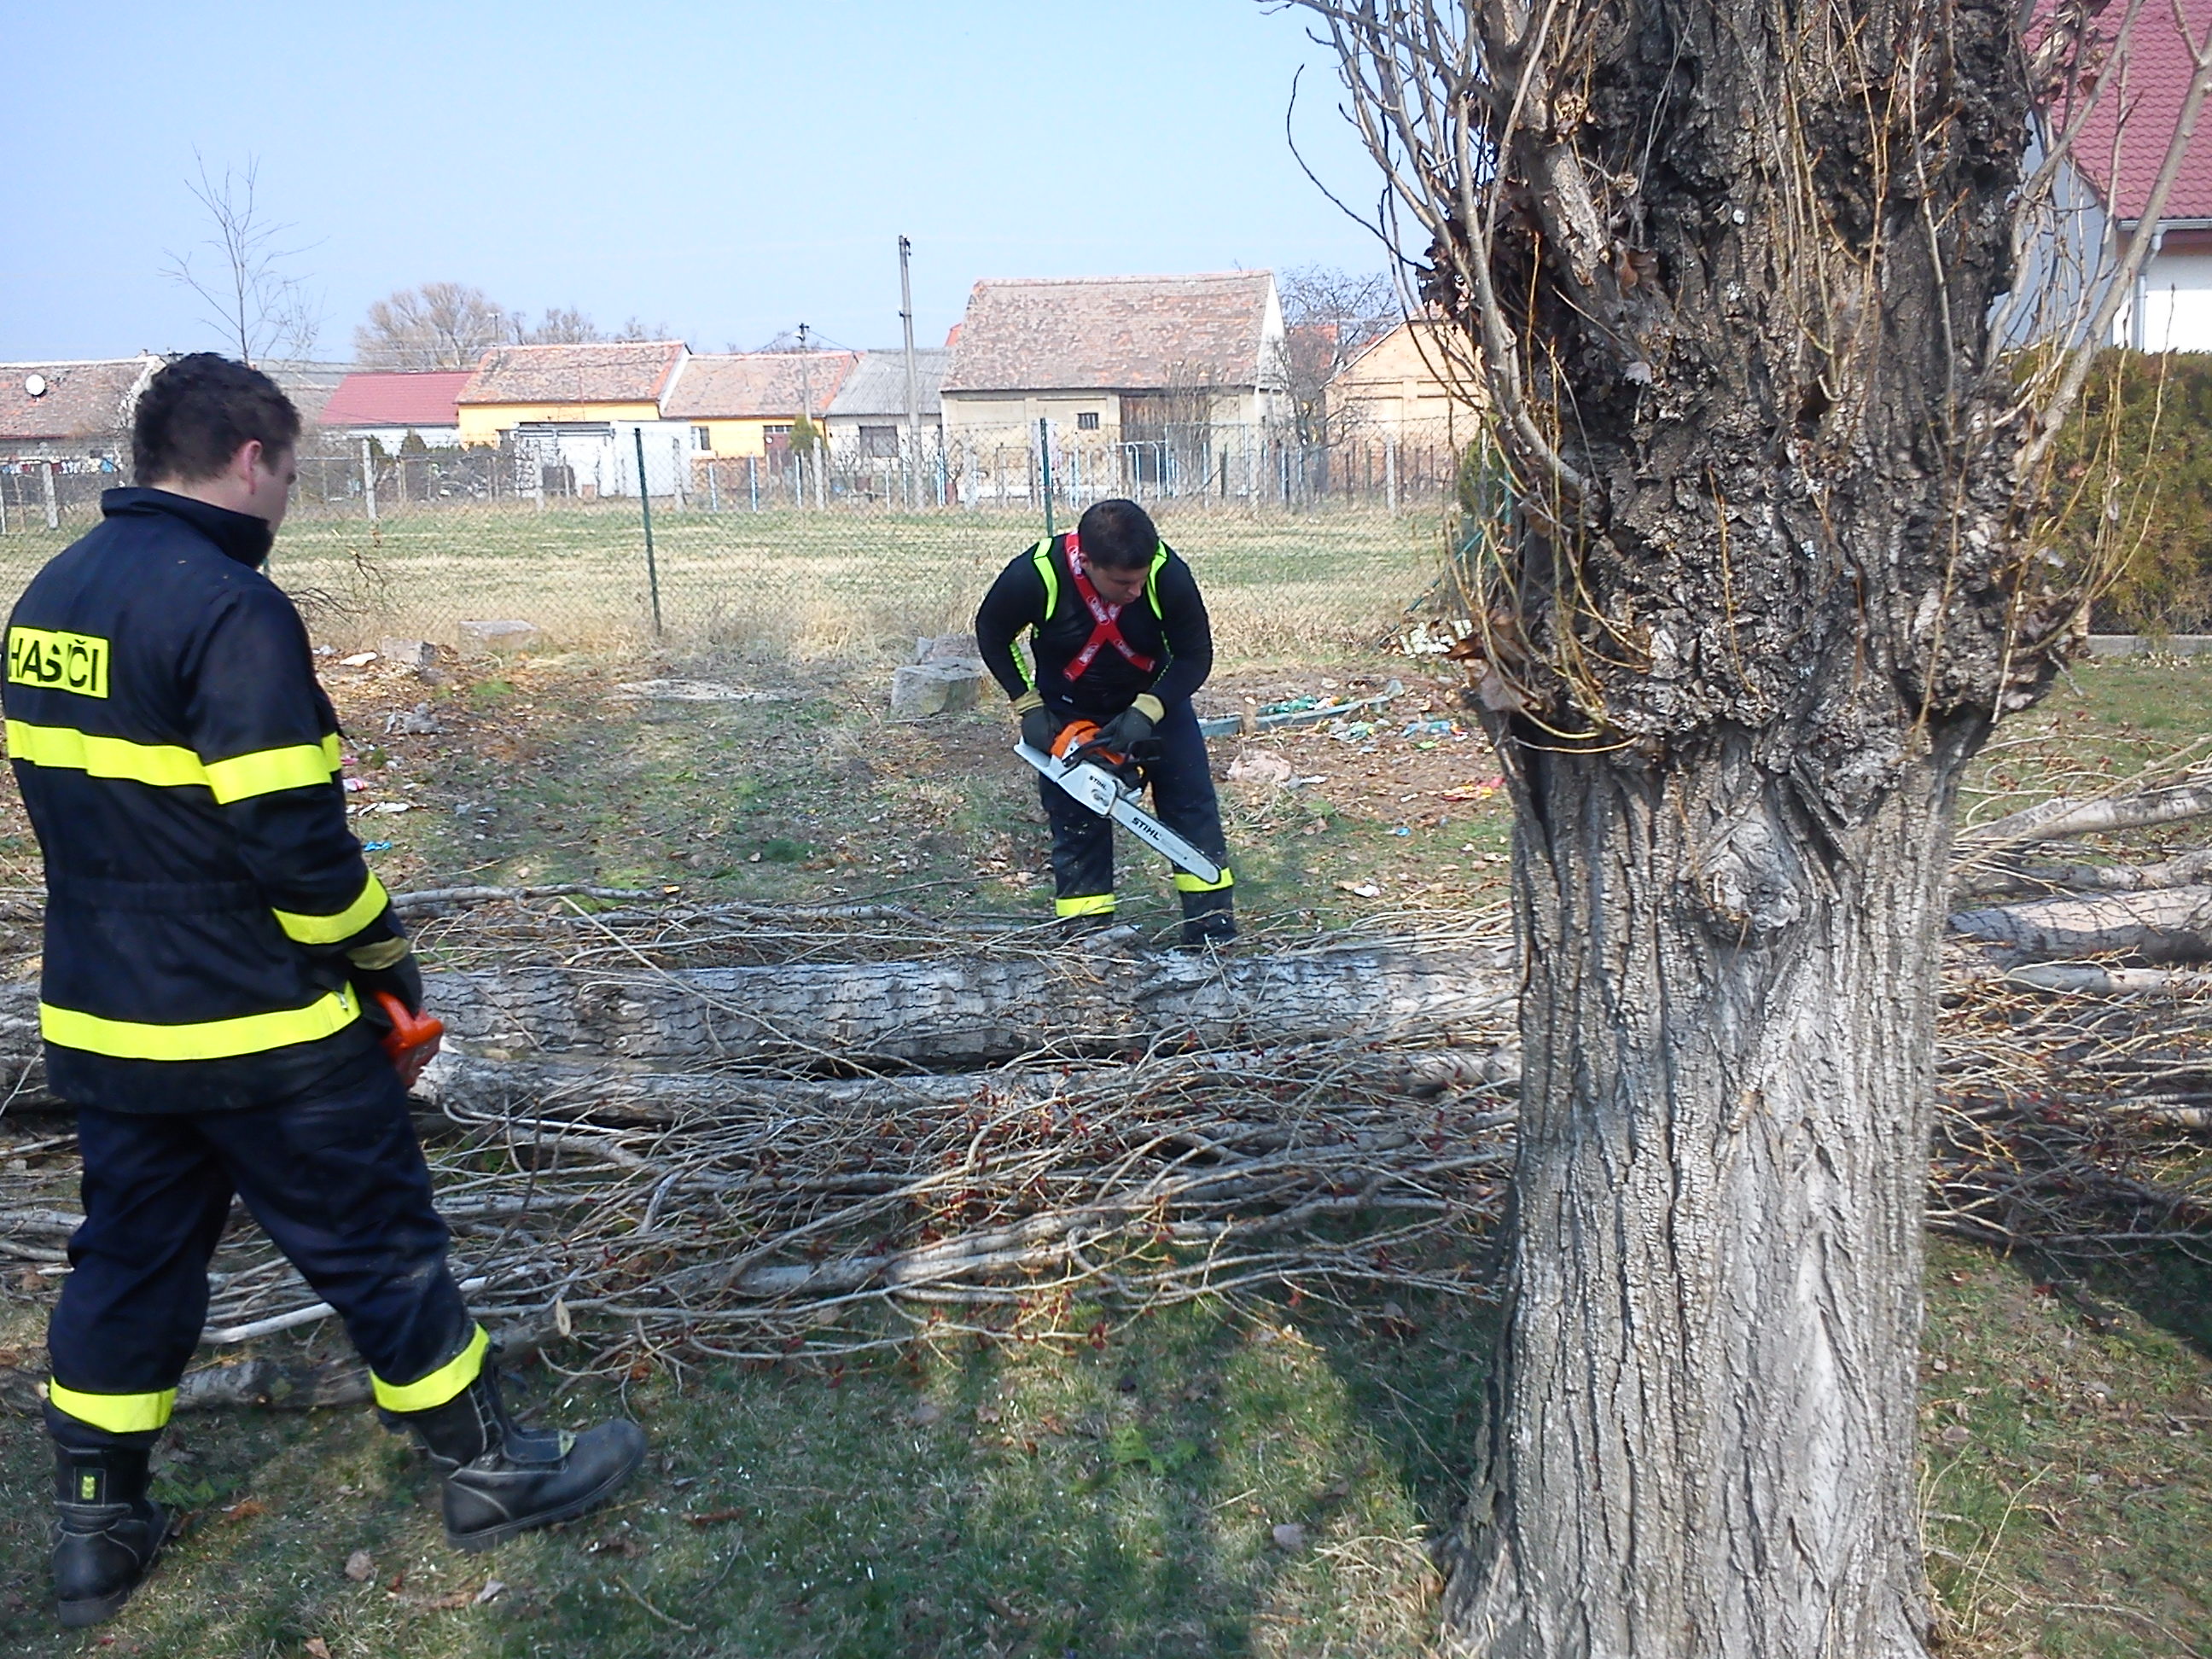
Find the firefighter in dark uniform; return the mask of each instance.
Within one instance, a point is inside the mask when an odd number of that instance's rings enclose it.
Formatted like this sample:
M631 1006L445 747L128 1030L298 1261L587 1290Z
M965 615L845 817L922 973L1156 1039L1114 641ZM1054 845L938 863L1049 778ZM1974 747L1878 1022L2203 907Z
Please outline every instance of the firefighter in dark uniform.
M1012 702L1024 742L1048 754L1064 726L1078 717L1100 725L1099 744L1141 764L1159 820L1221 866L1219 878L1209 881L1178 870L1174 878L1183 906L1182 943L1194 949L1234 938L1233 885L1206 746L1189 701L1212 670L1212 641L1207 613L1189 567L1162 541L1149 515L1134 501L1107 499L1089 507L1073 533L1048 538L1012 561L996 579L976 614L976 637L984 661ZM1056 914L1070 932L1105 925L1115 911L1111 822L1087 810L1050 781L1039 777L1040 793L1051 828ZM1023 632L1030 631L1034 676L1015 648Z
M236 1195L346 1325L387 1425L411 1428L443 1474L447 1536L465 1549L582 1511L625 1480L643 1456L643 1435L626 1421L572 1436L519 1429L503 1406L484 1331L465 1312L398 1070L381 1046L375 993L422 1010L422 981L384 889L367 868L343 813L338 732L297 612L261 568L289 497L299 416L275 383L244 365L205 354L179 358L151 378L133 417L137 488L106 491L101 524L40 570L9 617L4 690L7 751L46 859L47 891L40 1010L48 1084L77 1109L84 1215L48 1335L52 1371L45 1415L56 1447L58 1512L52 1566L64 1625L90 1625L112 1615L150 1568L169 1522L149 1495L149 1460L205 1319L208 1263Z

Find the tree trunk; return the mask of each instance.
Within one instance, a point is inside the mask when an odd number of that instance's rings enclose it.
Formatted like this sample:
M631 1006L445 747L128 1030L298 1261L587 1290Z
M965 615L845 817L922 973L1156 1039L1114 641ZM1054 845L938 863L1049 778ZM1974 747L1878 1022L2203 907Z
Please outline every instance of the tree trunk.
M1932 1030L1948 762L1923 757L1862 828L1824 860L1740 753L1702 769L1646 773L1604 757L1553 757L1533 770L1518 860L1528 982L1522 1011L1524 1064L1504 1344L1493 1386L1481 1480L1457 1537L1443 1614L1454 1651L1512 1659L1588 1656L1804 1656L1913 1659L1927 1626L1913 1492L1921 1224L1932 1106Z

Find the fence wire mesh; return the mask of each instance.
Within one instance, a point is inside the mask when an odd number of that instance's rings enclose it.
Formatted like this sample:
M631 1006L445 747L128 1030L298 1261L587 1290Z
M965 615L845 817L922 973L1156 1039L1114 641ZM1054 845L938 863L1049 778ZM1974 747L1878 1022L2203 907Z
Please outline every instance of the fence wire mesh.
M1438 582L1468 447L1442 425L1302 443L1273 429L1212 427L1095 435L1023 428L959 431L914 450L902 441L730 456L702 453L689 428L647 422L507 434L498 447L431 448L411 438L396 449L344 434L313 433L301 444L301 477L270 570L301 603L319 641L350 648L395 635L466 647L468 621L526 622L550 649L641 643L767 646L810 653L897 652L917 636L963 629L991 577L1047 527L1070 528L1088 503L1115 495L1142 500L1200 577L1224 651L1267 656L1373 645L1401 629ZM131 481L111 466L0 472L0 581L11 599L45 560L97 521L100 490Z

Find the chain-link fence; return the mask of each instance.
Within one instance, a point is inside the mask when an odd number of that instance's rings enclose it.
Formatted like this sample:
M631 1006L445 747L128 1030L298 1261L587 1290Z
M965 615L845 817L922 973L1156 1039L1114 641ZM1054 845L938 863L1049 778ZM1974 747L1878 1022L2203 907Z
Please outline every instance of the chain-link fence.
M1195 427L1104 435L1027 428L958 431L924 445L764 446L758 455L714 455L673 422L578 424L508 434L499 447L441 448L317 434L301 444L300 483L271 566L325 642L349 647L396 635L463 645L464 622L531 623L548 647L722 643L874 655L910 648L914 636L964 629L993 575L1052 525L1067 529L1090 501L1120 495L1143 501L1200 579L1223 648L1244 656L1298 653L1372 644L1402 624L1437 578L1464 447L1444 429L1349 434L1309 444L1271 429ZM0 582L13 594L40 563L96 519L98 489L126 477L0 476L9 529L0 538Z

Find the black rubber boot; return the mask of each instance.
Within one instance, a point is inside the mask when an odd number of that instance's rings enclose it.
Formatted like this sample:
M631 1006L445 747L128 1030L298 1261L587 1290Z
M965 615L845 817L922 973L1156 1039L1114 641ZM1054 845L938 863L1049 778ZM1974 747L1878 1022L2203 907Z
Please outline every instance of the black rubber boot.
M167 1537L170 1521L165 1510L149 1498L149 1451L143 1449L114 1448L94 1450L56 1445L58 1519L51 1561L62 1626L78 1628L112 1619L149 1573Z
M1209 946L1224 946L1237 937L1237 932L1231 896L1224 892L1186 895L1181 943L1184 950L1202 950Z
M514 1421L501 1395L495 1371L486 1369L464 1392L443 1406L398 1417L416 1435L444 1475L443 1512L447 1540L464 1551L483 1550L525 1531L579 1516L610 1497L638 1468L647 1447L642 1429L623 1419L578 1433L523 1429Z

